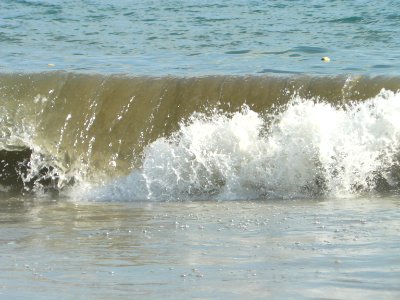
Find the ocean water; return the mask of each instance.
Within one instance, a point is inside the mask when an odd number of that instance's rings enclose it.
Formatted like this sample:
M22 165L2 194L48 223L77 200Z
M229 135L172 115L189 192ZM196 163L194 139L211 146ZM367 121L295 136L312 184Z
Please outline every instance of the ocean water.
M54 299L62 291L66 298L99 299L140 297L144 298L255 299L362 299L366 298L397 299L400 295L400 215L400 3L396 1L153 1L14 1L2 0L0 4L0 230L2 255L0 259L0 296L9 299Z
M0 23L1 60L0 69L9 72L48 71L48 64L56 65L50 69L67 71L113 73L142 74L153 76L169 74L176 75L233 74L237 75L270 73L275 74L359 74L398 75L400 56L398 50L400 43L400 4L396 1L385 0L377 2L360 0L354 1L242 1L139 1L129 0L109 2L99 1L61 1L5 0L0 3L1 16ZM330 56L331 64L321 64L321 56Z

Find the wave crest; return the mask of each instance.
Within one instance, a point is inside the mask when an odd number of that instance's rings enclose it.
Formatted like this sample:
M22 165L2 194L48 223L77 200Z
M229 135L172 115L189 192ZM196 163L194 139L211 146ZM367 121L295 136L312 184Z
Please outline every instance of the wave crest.
M166 200L191 199L245 199L311 197L320 196L347 197L367 193L381 191L387 192L399 189L400 109L400 94L383 90L379 95L363 102L355 102L340 106L325 102L297 97L279 109L272 110L262 115L251 110L248 106L244 106L236 113L225 113L216 109L210 114L193 114L188 121L180 124L180 129L168 138L159 138L145 148L142 167L126 177L97 190L96 199L143 199Z

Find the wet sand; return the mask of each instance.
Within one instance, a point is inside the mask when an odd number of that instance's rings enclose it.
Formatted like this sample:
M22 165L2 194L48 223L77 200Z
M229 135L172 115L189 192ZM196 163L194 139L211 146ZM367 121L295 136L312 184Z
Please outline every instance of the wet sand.
M262 201L251 202L239 201L224 202L104 203L74 203L68 200L19 199L1 199L0 204L0 299L135 299L222 299L398 299L400 295L400 198Z

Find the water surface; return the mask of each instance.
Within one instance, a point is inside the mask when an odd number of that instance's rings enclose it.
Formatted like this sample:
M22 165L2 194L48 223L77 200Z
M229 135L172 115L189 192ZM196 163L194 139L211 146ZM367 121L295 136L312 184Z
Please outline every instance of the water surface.
M54 69L70 71L158 75L251 74L265 73L280 74L294 74L298 73L331 75L344 74L399 74L400 18L400 4L396 1L386 0L377 2L361 0L351 2L345 1L324 2L320 1L226 1L222 3L207 0L195 1L119 1L115 3L106 3L102 1L7 1L1 1L0 34L1 50L0 69L8 71L25 71ZM331 63L325 64L320 61L321 56L331 56Z
M331 199L323 201L301 200L242 202L196 202L89 204L54 201L37 202L20 199L2 200L0 217L1 249L1 296L8 299L54 299L62 294L65 299L155 298L182 299L192 298L205 299L228 297L232 299L263 299L267 298L282 299L363 299L367 298L396 299L400 296L398 281L400 275L399 244L399 198L377 198L373 199Z
M118 1L2 0L0 7L0 297L7 299L52 299L61 297L75 299L206 299L217 298L244 299L396 299L400 298L399 213L400 167L400 1L287 1L191 1ZM329 63L320 59L330 57Z

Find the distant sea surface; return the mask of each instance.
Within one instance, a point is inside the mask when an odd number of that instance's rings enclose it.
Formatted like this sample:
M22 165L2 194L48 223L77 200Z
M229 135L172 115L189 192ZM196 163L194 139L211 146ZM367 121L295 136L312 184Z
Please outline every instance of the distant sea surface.
M161 75L250 74L315 74L332 75L352 73L374 75L387 75L400 74L400 2L391 0L375 1L290 1L286 0L272 1L213 1L207 0L189 1L98 1L94 0L76 1L65 1L1 0L0 5L0 71L12 72L17 71L29 72L53 69L67 71ZM320 63L321 56L328 56L332 61L328 64Z

